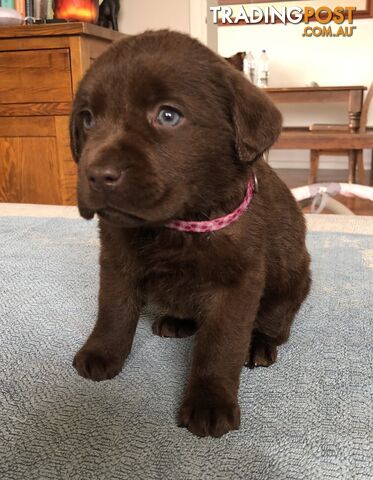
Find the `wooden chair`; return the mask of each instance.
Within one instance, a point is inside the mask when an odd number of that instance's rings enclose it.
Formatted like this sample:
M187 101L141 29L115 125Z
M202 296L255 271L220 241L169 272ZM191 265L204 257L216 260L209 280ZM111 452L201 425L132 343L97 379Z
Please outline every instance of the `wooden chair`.
M309 183L311 184L316 183L319 164L320 155L347 156L349 160L348 169L348 183L356 183L356 169L358 172L358 183L365 184L365 176L363 160L363 150L359 149L349 150L345 149L335 150L329 150L325 149L319 150L311 149L310 154L310 162ZM360 122L360 126L358 130L359 135L360 134L372 133L373 128L368 128L367 125L368 113L370 104L373 97L373 82L368 91L362 107ZM349 134L350 130L348 125L344 125L312 124L309 129L311 132L320 133L335 133L340 135L344 133ZM373 149L372 151L372 167L373 169ZM372 169L371 171L371 179L370 183L372 183Z

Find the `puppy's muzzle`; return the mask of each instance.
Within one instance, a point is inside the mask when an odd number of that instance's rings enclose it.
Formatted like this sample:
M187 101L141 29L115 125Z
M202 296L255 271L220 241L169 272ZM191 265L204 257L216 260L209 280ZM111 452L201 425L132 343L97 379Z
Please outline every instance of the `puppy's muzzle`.
M114 167L104 166L106 167L92 166L88 168L87 173L88 182L91 189L98 192L113 191L119 188L123 181L124 175L124 171L117 169Z

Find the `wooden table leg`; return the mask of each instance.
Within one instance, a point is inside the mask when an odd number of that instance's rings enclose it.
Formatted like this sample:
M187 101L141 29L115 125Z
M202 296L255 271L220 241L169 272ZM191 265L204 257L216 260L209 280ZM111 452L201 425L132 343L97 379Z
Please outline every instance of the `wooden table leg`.
M320 152L317 150L311 150L310 153L310 166L308 184L312 184L316 183L317 179L317 175L319 166L319 162Z
M349 103L348 107L349 113L349 128L352 134L359 131L360 125L360 119L363 102L363 90L350 90L349 95ZM359 174L359 183L365 183L365 177L363 161L362 154L362 150L357 151L350 151L349 156L349 175L348 179L349 183L356 183L356 167L358 164Z
M356 153L356 159L357 175L358 183L364 185L365 185L365 174L364 167L363 154L363 150L357 150Z
M362 108L363 100L363 90L350 90L349 95L348 111L349 115L349 127L351 132L357 132L360 126L360 117Z
M356 168L357 158L357 154L356 150L350 150L349 153L349 158L348 177L348 183L356 183Z

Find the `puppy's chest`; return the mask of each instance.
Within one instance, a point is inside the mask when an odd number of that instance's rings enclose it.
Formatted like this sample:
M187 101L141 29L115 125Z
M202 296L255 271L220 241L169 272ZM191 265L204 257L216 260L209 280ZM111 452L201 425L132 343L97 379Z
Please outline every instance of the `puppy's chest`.
M147 303L157 307L165 314L180 318L196 318L199 303L198 299L203 288L201 280L193 272L192 266L188 264L166 260L161 261L158 256L156 263L148 262L144 265L144 274L140 285L142 295Z
M190 304L192 299L203 287L206 281L205 276L197 262L193 261L186 262L175 259L160 258L158 254L154 259L149 260L143 264L144 272L141 284L142 290L148 300L160 306L174 311L179 306L183 304Z
M194 308L199 308L199 299L214 289L226 286L234 286L240 279L243 263L236 258L237 249L222 248L218 242L202 241L196 242L189 240L176 245L167 246L161 242L147 243L137 250L136 256L143 272L143 276L141 284L143 292L147 296L148 300L168 309L176 314L176 310L182 308L183 312L178 314L192 316Z

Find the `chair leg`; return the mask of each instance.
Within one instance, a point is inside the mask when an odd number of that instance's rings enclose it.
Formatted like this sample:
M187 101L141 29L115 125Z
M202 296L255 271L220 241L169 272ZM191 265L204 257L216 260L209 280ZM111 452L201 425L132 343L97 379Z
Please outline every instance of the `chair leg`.
M365 175L363 157L363 150L357 150L356 153L356 162L357 168L358 180L359 184L365 185Z
M357 160L356 151L354 150L350 150L349 153L349 159L348 178L348 183L356 183L356 166Z
M310 153L310 164L309 179L307 183L312 184L316 183L317 179L317 174L319 165L319 161L320 153L318 150L311 150Z
M371 152L371 162L370 179L370 186L373 186L373 149Z

